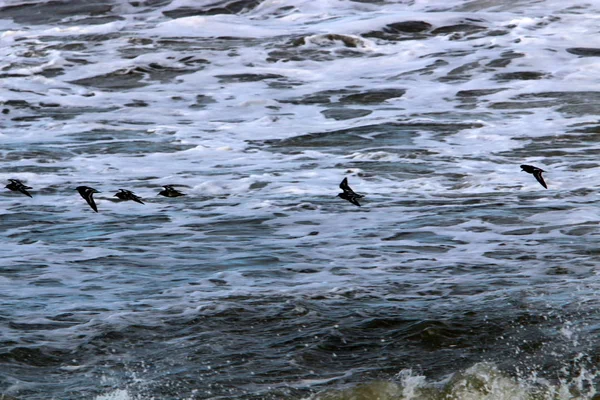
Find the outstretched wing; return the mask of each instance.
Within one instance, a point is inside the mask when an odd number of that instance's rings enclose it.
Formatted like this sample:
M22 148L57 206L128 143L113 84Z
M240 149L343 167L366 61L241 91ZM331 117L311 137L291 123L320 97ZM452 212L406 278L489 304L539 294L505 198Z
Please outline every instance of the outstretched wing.
M95 202L93 198L94 191L91 189L87 189L86 191L85 189L84 197L86 201L95 212L98 212L98 210Z
M136 194L131 193L131 198L132 200L141 204L145 204L144 203L139 196L135 195Z
M349 186L348 183L347 178L344 178L340 184L339 187L341 189L345 192L350 191L352 191Z
M20 192L26 195L31 198L32 198L32 195L25 189L31 189L30 187L22 185L23 186L19 186L18 189Z
M351 195L348 199L348 201L349 201L353 204L357 206L361 207L361 206L356 197L352 196Z
M543 187L547 189L547 186L544 180L542 175L543 171L539 169L538 169L533 172L534 177L537 179L537 180Z

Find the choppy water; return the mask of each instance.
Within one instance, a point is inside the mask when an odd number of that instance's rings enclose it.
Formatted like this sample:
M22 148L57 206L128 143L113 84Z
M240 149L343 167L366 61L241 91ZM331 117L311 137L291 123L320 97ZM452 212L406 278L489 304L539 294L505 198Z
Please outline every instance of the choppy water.
M7 0L0 2L0 180L19 179L32 187L32 199L5 189L0 192L1 259L0 276L0 394L21 399L597 399L600 317L598 310L600 131L599 2L473 0L469 1L370 1L312 0L31 2ZM364 197L361 209L335 196L343 176ZM94 213L74 189L81 184L96 188L99 213ZM548 191L518 167L528 163L545 169ZM134 190L147 204L113 201L118 188ZM164 184L174 184L188 196L168 199L156 195Z

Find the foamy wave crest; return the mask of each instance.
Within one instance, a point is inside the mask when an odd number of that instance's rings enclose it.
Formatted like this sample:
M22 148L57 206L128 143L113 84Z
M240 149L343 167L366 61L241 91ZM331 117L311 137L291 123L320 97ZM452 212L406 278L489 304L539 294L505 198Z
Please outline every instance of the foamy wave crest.
M373 399L386 400L565 400L575 400L596 399L596 391L593 384L599 373L581 370L579 375L569 379L563 379L553 383L534 374L528 377L513 377L503 372L493 363L482 362L476 364L441 381L432 381L410 369L403 370L397 375L398 381L377 381L359 385L345 390L322 393L314 397L314 400L369 400Z

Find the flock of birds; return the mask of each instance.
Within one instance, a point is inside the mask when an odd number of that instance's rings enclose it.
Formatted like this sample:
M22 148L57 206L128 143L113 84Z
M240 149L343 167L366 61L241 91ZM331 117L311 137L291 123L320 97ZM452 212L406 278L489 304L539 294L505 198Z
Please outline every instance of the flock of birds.
M85 186L78 186L76 189L82 197L95 212L99 212L93 196L96 193L100 193L99 191L91 187ZM33 197L28 191L31 187L27 186L17 179L9 179L9 184L4 186L12 191L19 192L31 198ZM136 195L131 191L123 189L121 189L113 196L125 201L130 200L141 204L145 204L140 197ZM162 190L157 194L167 197L175 197L184 196L185 194L174 188L173 185L164 185Z
M365 196L355 193L350 187L347 178L344 178L339 186L343 192L338 194L339 197L357 206L361 206L358 200ZM84 186L78 186L76 189L94 211L98 213L98 209L93 197L94 193L101 193L92 187ZM27 186L17 179L9 179L9 184L4 186L12 191L19 192L29 197L33 197L28 191L31 187ZM547 186L541 174L545 171L537 167L529 165L521 165L522 171L532 174L541 185L547 189ZM129 190L121 189L113 196L125 201L133 201L144 205L144 203L141 198ZM162 190L157 194L167 197L175 197L184 196L185 194L177 190L171 185L164 185Z
M357 199L364 197L364 196L356 193L352 190L348 184L347 178L344 178L338 187L344 192L338 194L339 197L346 200L355 205L360 207L361 206ZM545 171L540 168L533 166L524 164L520 166L522 170L533 175L536 179L543 187L547 189L547 185L544 180L542 174Z

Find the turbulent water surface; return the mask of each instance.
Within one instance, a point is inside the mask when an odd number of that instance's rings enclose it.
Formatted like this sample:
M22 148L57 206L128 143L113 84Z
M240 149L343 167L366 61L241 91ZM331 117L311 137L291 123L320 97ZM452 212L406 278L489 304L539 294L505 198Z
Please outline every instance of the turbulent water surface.
M0 397L6 399L85 399L106 400L181 399L598 399L600 390L599 240L600 124L600 37L598 31L600 3L593 1L415 0L238 0L42 1L0 0L0 180L18 179L28 185L33 198L2 188L0 195ZM343 177L362 198L360 208L336 196ZM548 190L519 168L522 163L544 168ZM74 189L82 185L93 187L99 213L95 213ZM146 204L119 201L114 195L120 188L134 191ZM174 198L158 196L161 186L171 184L187 195Z

